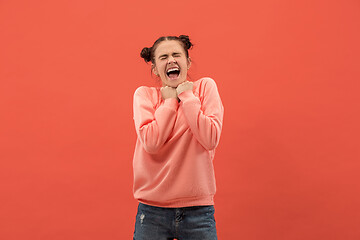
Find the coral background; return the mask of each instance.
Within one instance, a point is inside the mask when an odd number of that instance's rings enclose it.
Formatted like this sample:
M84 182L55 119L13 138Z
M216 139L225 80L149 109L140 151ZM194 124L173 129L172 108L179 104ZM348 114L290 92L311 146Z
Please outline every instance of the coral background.
M132 158L136 136L132 116L132 95L139 85L156 85L157 81L150 73L150 67L139 56L141 49L152 44L159 36L188 34L195 45L190 55L194 61L189 73L193 80L207 75L217 82L225 109L224 125L221 140L214 160L218 190L215 200L216 216L219 239L274 240L360 240L360 126L360 2L356 0L315 0L193 1L155 1L75 0L49 1L1 0L0 5L0 240L59 240L132 239L137 204L132 195Z

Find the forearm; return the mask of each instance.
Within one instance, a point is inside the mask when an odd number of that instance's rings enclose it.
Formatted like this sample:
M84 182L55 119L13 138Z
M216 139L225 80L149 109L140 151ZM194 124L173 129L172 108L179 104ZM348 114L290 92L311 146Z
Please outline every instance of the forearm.
M218 104L212 104L210 113L205 114L203 110L201 104L200 99L195 96L192 91L185 91L180 94L179 97L183 103L182 104L184 114L187 121L192 132L196 138L203 147L208 150L213 150L218 145L220 138L222 128L223 112L223 108L220 100Z
M173 128L175 122L177 106L178 104L176 99L167 99L164 104L158 107L153 114L145 114L143 113L141 117L137 119L134 117L136 127L138 136L144 148L147 152L154 153L158 151L163 145L169 136Z

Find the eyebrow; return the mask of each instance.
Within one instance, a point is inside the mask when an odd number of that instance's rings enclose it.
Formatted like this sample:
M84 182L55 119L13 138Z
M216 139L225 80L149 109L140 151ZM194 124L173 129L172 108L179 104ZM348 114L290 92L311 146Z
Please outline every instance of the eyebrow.
M159 56L159 58L166 57L170 54L163 54ZM172 55L181 54L180 52L173 52Z

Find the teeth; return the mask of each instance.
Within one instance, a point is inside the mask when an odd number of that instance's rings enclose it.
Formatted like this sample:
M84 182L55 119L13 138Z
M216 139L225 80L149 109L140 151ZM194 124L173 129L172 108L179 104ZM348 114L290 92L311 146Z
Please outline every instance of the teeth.
M167 70L167 73L170 73L172 71L179 71L179 68L171 68Z

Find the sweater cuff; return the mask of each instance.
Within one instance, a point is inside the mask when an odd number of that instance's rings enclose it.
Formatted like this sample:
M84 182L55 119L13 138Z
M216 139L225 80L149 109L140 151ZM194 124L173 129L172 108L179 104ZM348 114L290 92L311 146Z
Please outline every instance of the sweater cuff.
M196 98L192 90L188 90L184 91L178 95L179 99L183 102L192 98Z
M176 110L178 106L178 100L175 98L168 98L164 100L164 107L165 107Z

